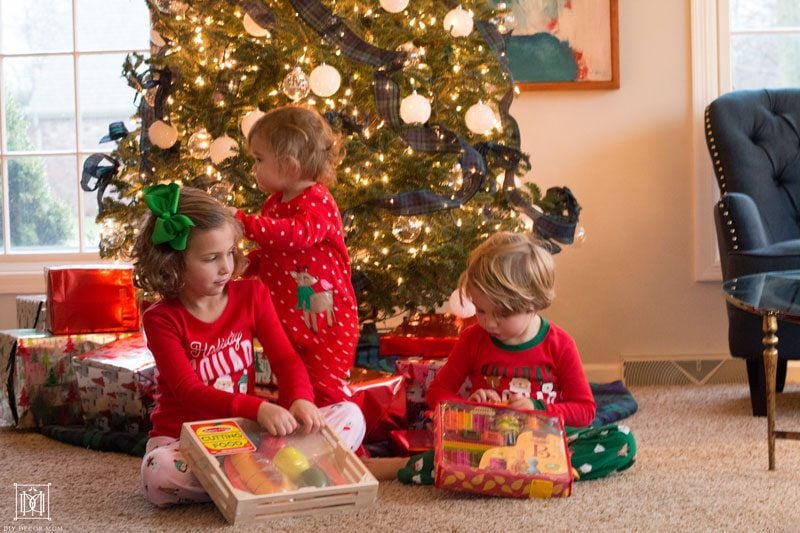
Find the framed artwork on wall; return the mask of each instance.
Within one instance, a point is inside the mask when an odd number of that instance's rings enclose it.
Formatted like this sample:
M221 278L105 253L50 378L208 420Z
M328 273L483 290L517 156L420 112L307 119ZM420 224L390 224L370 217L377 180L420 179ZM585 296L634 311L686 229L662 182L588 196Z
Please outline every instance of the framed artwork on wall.
M514 32L506 38L507 52L515 81L521 90L582 89L618 89L619 82L618 0L512 0L510 4L516 22Z

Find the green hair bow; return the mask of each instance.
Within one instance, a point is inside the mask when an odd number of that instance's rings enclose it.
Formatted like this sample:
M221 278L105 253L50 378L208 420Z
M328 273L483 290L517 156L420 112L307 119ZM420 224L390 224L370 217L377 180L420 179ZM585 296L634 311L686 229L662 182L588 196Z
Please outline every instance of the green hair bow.
M163 184L145 187L144 192L144 200L156 218L152 239L153 244L161 244L167 242L175 250L181 251L185 250L190 228L195 226L194 222L187 216L177 213L180 191L179 186L173 182L167 185Z

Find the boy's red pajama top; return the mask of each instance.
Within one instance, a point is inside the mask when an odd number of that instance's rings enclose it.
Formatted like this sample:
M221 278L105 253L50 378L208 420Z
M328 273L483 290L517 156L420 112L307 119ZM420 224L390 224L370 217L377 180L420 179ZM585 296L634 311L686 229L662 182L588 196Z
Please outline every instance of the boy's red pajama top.
M257 273L268 287L284 329L305 363L314 388L317 405L321 406L346 400L347 396L343 389L355 358L355 350L358 339L358 318L356 300L351 281L350 259L345 245L341 216L332 195L323 185L316 183L288 202L282 203L282 192L270 195L262 208L261 216L237 213L237 218L243 223L246 237L257 243L260 248L249 255L251 263L247 273Z
M493 338L477 324L465 329L448 357L446 364L437 373L428 391L426 401L434 409L441 401L463 399L457 394L466 378L470 378L473 391L480 389L492 389L500 393L502 400L507 401L511 394L515 393L545 402L547 415L561 415L566 426L582 427L590 425L595 416L595 401L584 372L575 342L564 330L542 318L542 326L534 339L519 345L506 345Z
M278 403L288 408L295 399L314 400L312 387L302 363L281 328L268 291L259 279L230 281L227 286L228 300L225 310L218 319L210 323L202 321L192 315L178 299L160 301L148 308L142 319L148 347L155 357L157 389L156 404L151 416L153 426L149 437L164 436L179 438L182 422L231 417L257 418L258 408L264 400L253 395L255 378L253 350L253 337L258 338L280 382Z

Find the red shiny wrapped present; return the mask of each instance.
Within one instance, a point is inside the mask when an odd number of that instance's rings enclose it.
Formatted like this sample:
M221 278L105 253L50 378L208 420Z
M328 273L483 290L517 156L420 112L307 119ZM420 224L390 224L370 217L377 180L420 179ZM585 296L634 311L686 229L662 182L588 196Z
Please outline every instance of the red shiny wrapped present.
M416 313L403 321L401 325L392 330L389 334L380 338L380 355L419 356L423 357L436 358L446 357L451 351L463 329L475 322L474 317L463 319L449 313Z
M139 327L139 307L132 282L132 267L117 265L47 267L46 269L48 324L50 331L54 334L63 334L137 331Z
M390 436L392 443L400 455L411 455L425 452L434 448L434 437L432 432L427 429L413 429L409 430L396 430L390 431Z
M357 404L363 412L366 422L366 433L364 443L370 443L385 441L389 439L389 431L397 429L405 429L407 424L405 381L404 376L355 367L351 371L350 381L345 390L351 401Z

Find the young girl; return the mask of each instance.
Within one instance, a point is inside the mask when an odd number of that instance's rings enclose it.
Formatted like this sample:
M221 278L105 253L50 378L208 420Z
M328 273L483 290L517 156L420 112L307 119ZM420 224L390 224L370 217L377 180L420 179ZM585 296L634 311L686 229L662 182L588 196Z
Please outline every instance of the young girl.
M462 400L458 393L467 377L472 383L472 392L468 399L477 402L504 404L522 410L539 409L550 415L560 415L568 429L572 465L584 479L601 477L615 470L622 470L632 465L635 457L635 442L625 426L606 426L602 428L578 430L591 424L595 416L595 401L584 372L575 342L568 333L538 314L550 305L554 296L554 263L551 255L530 235L508 232L499 232L491 236L469 255L467 267L458 280L457 290L471 299L476 309L477 324L465 329L429 388L426 401L433 410L444 400ZM407 466L397 474L405 482L433 482L431 456L412 457Z
M247 273L258 274L268 287L285 331L305 364L313 385L317 406L343 401L347 397L343 389L354 361L358 334L358 319L355 295L351 282L351 265L345 244L341 216L337 206L326 186L335 183L335 167L339 162L339 140L325 119L313 108L296 105L289 105L271 110L254 125L248 135L248 143L255 161L254 172L258 188L269 195L259 215L248 215L238 210L236 217L243 223L246 237L256 242L260 248L248 256L252 263Z
M208 501L208 496L188 467L180 452L178 439L183 422L230 417L243 417L255 420L271 435L286 436L302 425L305 432L317 431L326 420L353 449L359 446L364 434L363 416L355 404L343 403L320 410L314 404L313 390L303 364L281 328L268 291L259 280L233 280L244 268L245 261L237 246L242 234L241 226L228 210L203 191L190 188L180 189L175 183L145 188L144 199L152 213L146 217L133 249L134 273L137 286L162 297L143 314L144 331L157 368L157 401L151 416L152 428L141 470L144 490L148 500L159 506L192 501ZM253 337L259 339L279 380L279 406L254 396Z

